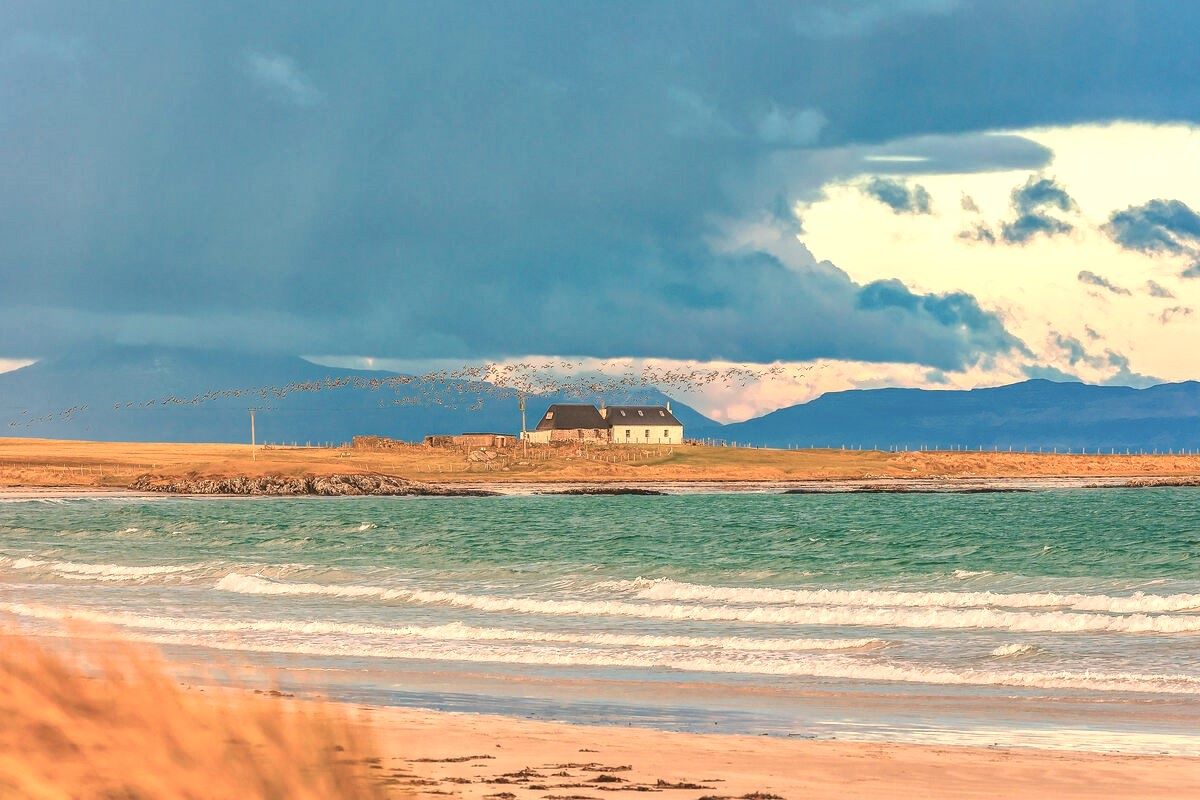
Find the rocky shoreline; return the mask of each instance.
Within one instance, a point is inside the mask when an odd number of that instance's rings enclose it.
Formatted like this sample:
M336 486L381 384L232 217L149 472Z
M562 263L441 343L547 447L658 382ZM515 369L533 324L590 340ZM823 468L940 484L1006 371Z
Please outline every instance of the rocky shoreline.
M782 493L789 495L832 494L982 494L1005 493L1026 493L1036 491L1035 489L1027 488L995 486L967 486L961 487L949 485L939 486L907 486L900 483L874 486L838 486L830 488L818 488L810 487L785 489Z
M546 490L535 492L540 495L569 496L618 496L623 495L646 496L665 496L667 492L655 489L624 486L590 486L586 487L576 487L557 490Z
M125 488L0 487L0 499L53 497L124 496L167 494L202 496L425 496L462 497L564 495L680 495L726 493L790 494L794 495L844 493L979 494L1081 489L1200 488L1200 476L1115 476L1106 478L1070 477L948 477L909 479L841 479L749 481L644 481L614 484L591 481L538 482L500 481L447 484L430 484L381 473L350 473L287 475L166 475L150 473L141 475Z
M1164 488L1168 487L1181 488L1195 488L1200 487L1200 477L1189 477L1185 476L1179 477L1172 476L1168 477L1157 477L1131 478L1120 484L1117 488ZM1089 484L1088 488L1100 488L1100 484Z
M239 475L229 476L169 476L150 474L141 475L130 484L129 489L133 491L193 495L262 496L385 496L460 497L495 496L497 492L475 488L455 488L422 483L380 473L344 473L323 475L309 474L296 476L273 474L254 476Z

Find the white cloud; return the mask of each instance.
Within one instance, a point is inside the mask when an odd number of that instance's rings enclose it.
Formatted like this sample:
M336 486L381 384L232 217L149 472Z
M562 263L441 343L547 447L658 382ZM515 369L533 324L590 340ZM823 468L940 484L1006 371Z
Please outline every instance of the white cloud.
M1163 315L1162 298L1172 294L1181 308L1200 307L1200 283L1180 278L1186 260L1123 250L1102 231L1112 212L1154 198L1176 199L1200 207L1200 127L1122 123L1012 132L1053 150L1053 161L1043 169L1054 175L1078 206L1070 235L1033 238L1023 247L981 244L957 236L981 223L992 224L1011 217L1011 193L1040 170L1001 168L979 172L910 169L905 177L926 187L934 199L934 214L899 216L860 194L851 178L839 177L823 186L818 196L797 210L804 220L803 241L817 259L830 259L859 283L896 277L920 292L964 291L976 296L983 308L1000 313L1008 330L1026 342L1043 364L1093 382L1130 379L1131 372L1173 380L1191 379L1200 374L1200 351L1178 346L1187 337L1200 336L1200 318L1181 312ZM1135 287L1153 281L1156 291L1117 296L1078 282L1081 269L1105 278L1116 286ZM1090 358L1072 363L1056 342L1061 335L1089 343ZM997 384L1014 371L996 371ZM1088 335L1088 329L1102 335L1102 343ZM954 202L967 195L971 203Z
M12 359L6 359L0 358L0 373L9 372L29 365L35 362L30 360Z
M297 106L306 107L315 105L323 99L323 95L292 59L282 54L271 52L250 51L246 54L245 67L248 74L258 86L279 99Z

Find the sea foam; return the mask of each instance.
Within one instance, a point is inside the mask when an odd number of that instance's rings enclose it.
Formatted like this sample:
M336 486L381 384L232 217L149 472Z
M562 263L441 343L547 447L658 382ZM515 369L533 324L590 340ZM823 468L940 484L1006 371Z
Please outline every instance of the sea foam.
M124 612L99 612L86 609L63 609L36 604L0 603L0 610L20 617L58 621L68 620L136 629L202 633L278 633L331 636L364 636L451 641L500 641L573 644L617 647L710 649L752 652L784 652L870 650L886 646L886 641L875 638L786 638L710 637L563 632L476 627L457 622L430 626L385 626L329 621L253 620L240 621L147 615Z
M1031 655L1039 651L1038 647L1032 644L1024 643L1011 643L1013 644L1002 645L997 647L990 652L991 656L999 658L1010 658Z
M1131 614L1120 616L1062 611L1016 611L987 608L899 608L856 606L776 606L756 607L640 602L492 596L443 591L391 588L344 584L290 583L231 573L216 583L216 589L246 594L283 595L317 595L352 598L374 598L380 600L475 609L479 611L542 615L616 616L649 619L736 622L787 625L821 625L949 629L978 628L1028 632L1163 633L1200 632L1200 616Z
M1200 679L1193 675L1061 670L1041 672L989 669L956 670L937 666L920 666L888 662L869 662L836 655L793 655L785 659L748 654L740 658L713 656L692 656L675 651L653 652L598 651L575 648L491 646L481 643L464 646L421 647L405 643L398 646L367 644L360 642L263 642L231 641L220 637L210 640L176 635L136 637L160 644L176 643L242 651L368 658L515 664L534 666L581 666L671 670L690 672L767 675L772 676L969 686L1004 686L1031 689L1200 695Z
M42 569L68 576L96 577L102 579L137 579L153 576L177 574L191 571L203 565L161 565L131 566L112 564L98 564L23 558L0 558L0 566L6 566L15 570L29 570Z
M557 666L592 666L890 682L1151 693L1200 694L1200 676L1090 670L1029 671L996 669L959 669L829 653L755 652L757 646L770 640L721 639L717 637L667 637L522 631L471 627L460 624L388 627L327 622L205 620L62 609L24 604L6 604L0 608L18 616L57 621L75 620L123 626L137 640L162 644L183 644L239 651L288 653L335 657L360 657ZM233 632L284 634L295 638L241 636L229 638ZM821 639L797 644L822 649ZM596 649L597 644L620 645L609 649ZM584 644L588 647L565 647L561 644ZM738 651L742 643L748 644L747 652ZM842 647L855 640L837 641Z
M710 586L679 582L668 579L641 579L608 583L612 589L631 591L639 598L651 600L704 601L783 605L831 605L929 608L1061 608L1079 611L1118 613L1163 613L1200 610L1200 594L1153 595L1139 592L1126 596L1076 593L1034 592L1021 593L934 591L925 592L892 590L800 589Z

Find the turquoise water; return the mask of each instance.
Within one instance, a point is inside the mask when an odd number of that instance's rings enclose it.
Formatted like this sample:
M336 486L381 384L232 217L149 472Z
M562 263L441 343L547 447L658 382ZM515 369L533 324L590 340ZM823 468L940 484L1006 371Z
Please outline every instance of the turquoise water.
M354 699L517 713L582 721L626 721L663 727L791 734L1022 742L1123 749L1200 750L1200 596L1200 491L1165 489L954 495L807 495L723 494L679 496L338 499L95 499L0 503L0 601L18 623L49 631L67 617L94 621L200 659L241 659L295 669Z
M64 547L83 555L138 560L209 558L234 554L251 562L277 563L281 554L299 553L319 564L386 566L409 569L507 569L563 574L598 571L630 577L661 573L697 577L745 574L772 581L924 580L964 570L1059 578L1080 576L1119 579L1200 578L1200 491L1184 489L1064 491L1022 494L940 495L714 495L658 497L528 497L394 500L372 499L74 501L57 504L11 503L0 505L0 528L6 553L22 547Z

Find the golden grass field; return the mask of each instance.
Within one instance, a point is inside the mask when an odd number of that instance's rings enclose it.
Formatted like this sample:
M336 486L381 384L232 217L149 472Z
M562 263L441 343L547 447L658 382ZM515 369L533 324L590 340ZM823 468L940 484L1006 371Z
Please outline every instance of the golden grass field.
M471 461L469 448L433 448L412 444L384 450L308 447L259 447L252 451L250 445L121 443L0 438L0 488L57 487L125 488L140 474L220 476L275 474L287 475L380 472L432 483L774 481L930 478L1131 477L1200 477L1200 456L1162 455L1033 454L1000 452L902 452L818 450L777 450L694 446L659 447L535 446L494 450L492 461Z

